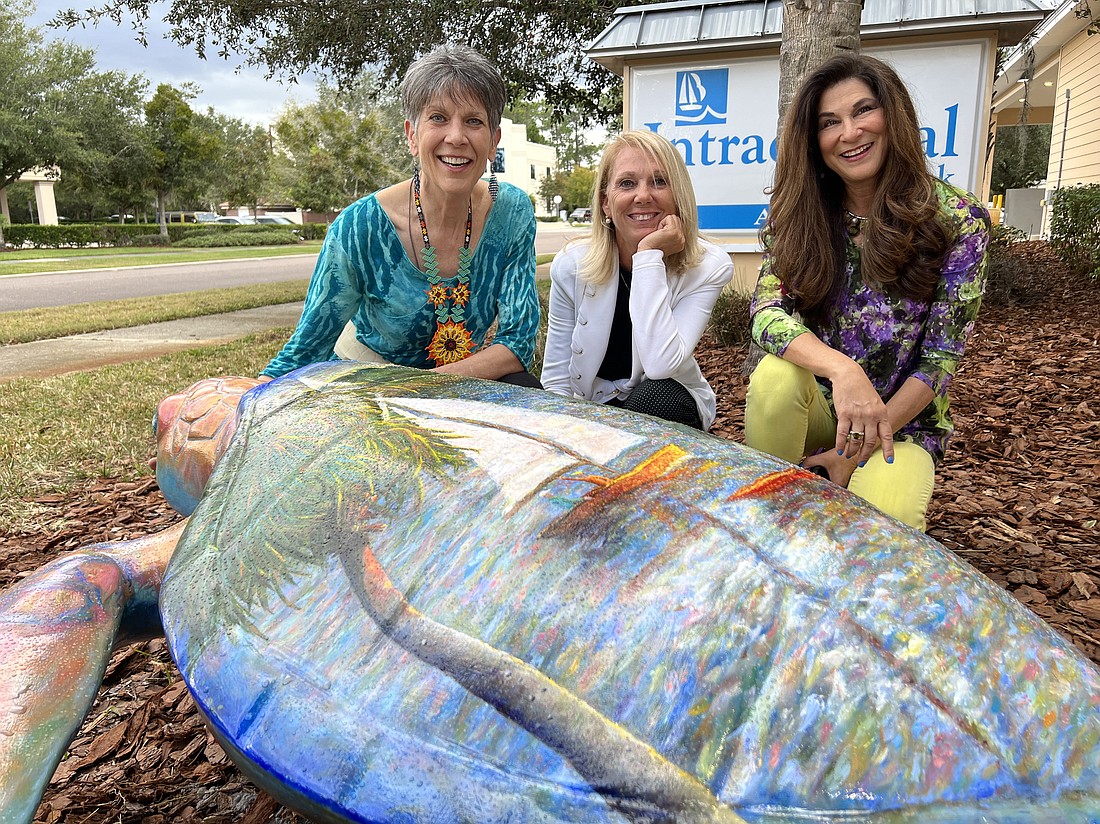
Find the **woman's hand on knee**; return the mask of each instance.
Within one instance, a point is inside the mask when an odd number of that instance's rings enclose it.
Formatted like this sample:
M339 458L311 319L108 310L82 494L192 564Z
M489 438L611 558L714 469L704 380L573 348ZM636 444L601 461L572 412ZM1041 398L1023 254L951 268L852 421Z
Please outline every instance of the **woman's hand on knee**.
M832 378L833 401L837 416L836 448L838 456L854 459L861 465L867 461L878 445L882 445L884 455L890 463L893 458L893 438L887 407L862 369L852 361L852 367L839 376Z
M837 455L845 459L851 459L860 467L864 466L878 447L881 447L886 463L892 464L894 459L894 449L893 434L888 420L880 420L873 424L850 423L845 427L838 414L838 426L836 443Z

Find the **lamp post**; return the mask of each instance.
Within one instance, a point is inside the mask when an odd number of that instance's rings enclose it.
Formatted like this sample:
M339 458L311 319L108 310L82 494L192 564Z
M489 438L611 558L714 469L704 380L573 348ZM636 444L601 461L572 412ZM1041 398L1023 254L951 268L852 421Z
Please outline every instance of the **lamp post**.
M554 204L554 211L556 216L560 218L561 217L560 210L560 205L562 201L562 195L555 195L552 199Z

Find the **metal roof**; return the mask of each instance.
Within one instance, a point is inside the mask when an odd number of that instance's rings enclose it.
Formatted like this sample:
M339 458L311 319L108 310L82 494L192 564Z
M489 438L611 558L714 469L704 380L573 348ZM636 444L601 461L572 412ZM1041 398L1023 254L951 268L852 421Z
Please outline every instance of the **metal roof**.
M589 46L587 56L619 75L626 59L673 55L694 56L779 45L782 31L783 0L698 0L694 2L668 2L618 8L610 24ZM1052 10L1060 4L1060 0L866 0L861 19L861 36L864 41L927 32L948 33L997 30L999 46L1014 46Z

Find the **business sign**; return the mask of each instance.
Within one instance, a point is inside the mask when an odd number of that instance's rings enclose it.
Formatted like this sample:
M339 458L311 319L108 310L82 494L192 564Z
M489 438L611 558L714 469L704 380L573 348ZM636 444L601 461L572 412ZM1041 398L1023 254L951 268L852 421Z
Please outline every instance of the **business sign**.
M768 205L765 189L773 183L776 154L777 99L779 78L778 56L655 68L636 68L630 73L630 128L647 128L668 137L683 155L697 194L701 229L753 236L766 220ZM989 90L987 40L863 50L891 64L908 86L916 104L925 151L932 171L944 180L972 192L980 186L982 147L986 141Z

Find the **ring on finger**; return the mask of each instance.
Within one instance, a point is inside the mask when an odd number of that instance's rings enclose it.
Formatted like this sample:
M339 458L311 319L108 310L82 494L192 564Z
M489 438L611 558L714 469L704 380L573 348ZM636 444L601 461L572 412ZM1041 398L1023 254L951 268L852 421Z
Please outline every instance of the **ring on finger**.
M847 440L850 440L858 442L862 442L864 439L864 433L856 431L850 431L847 436Z

